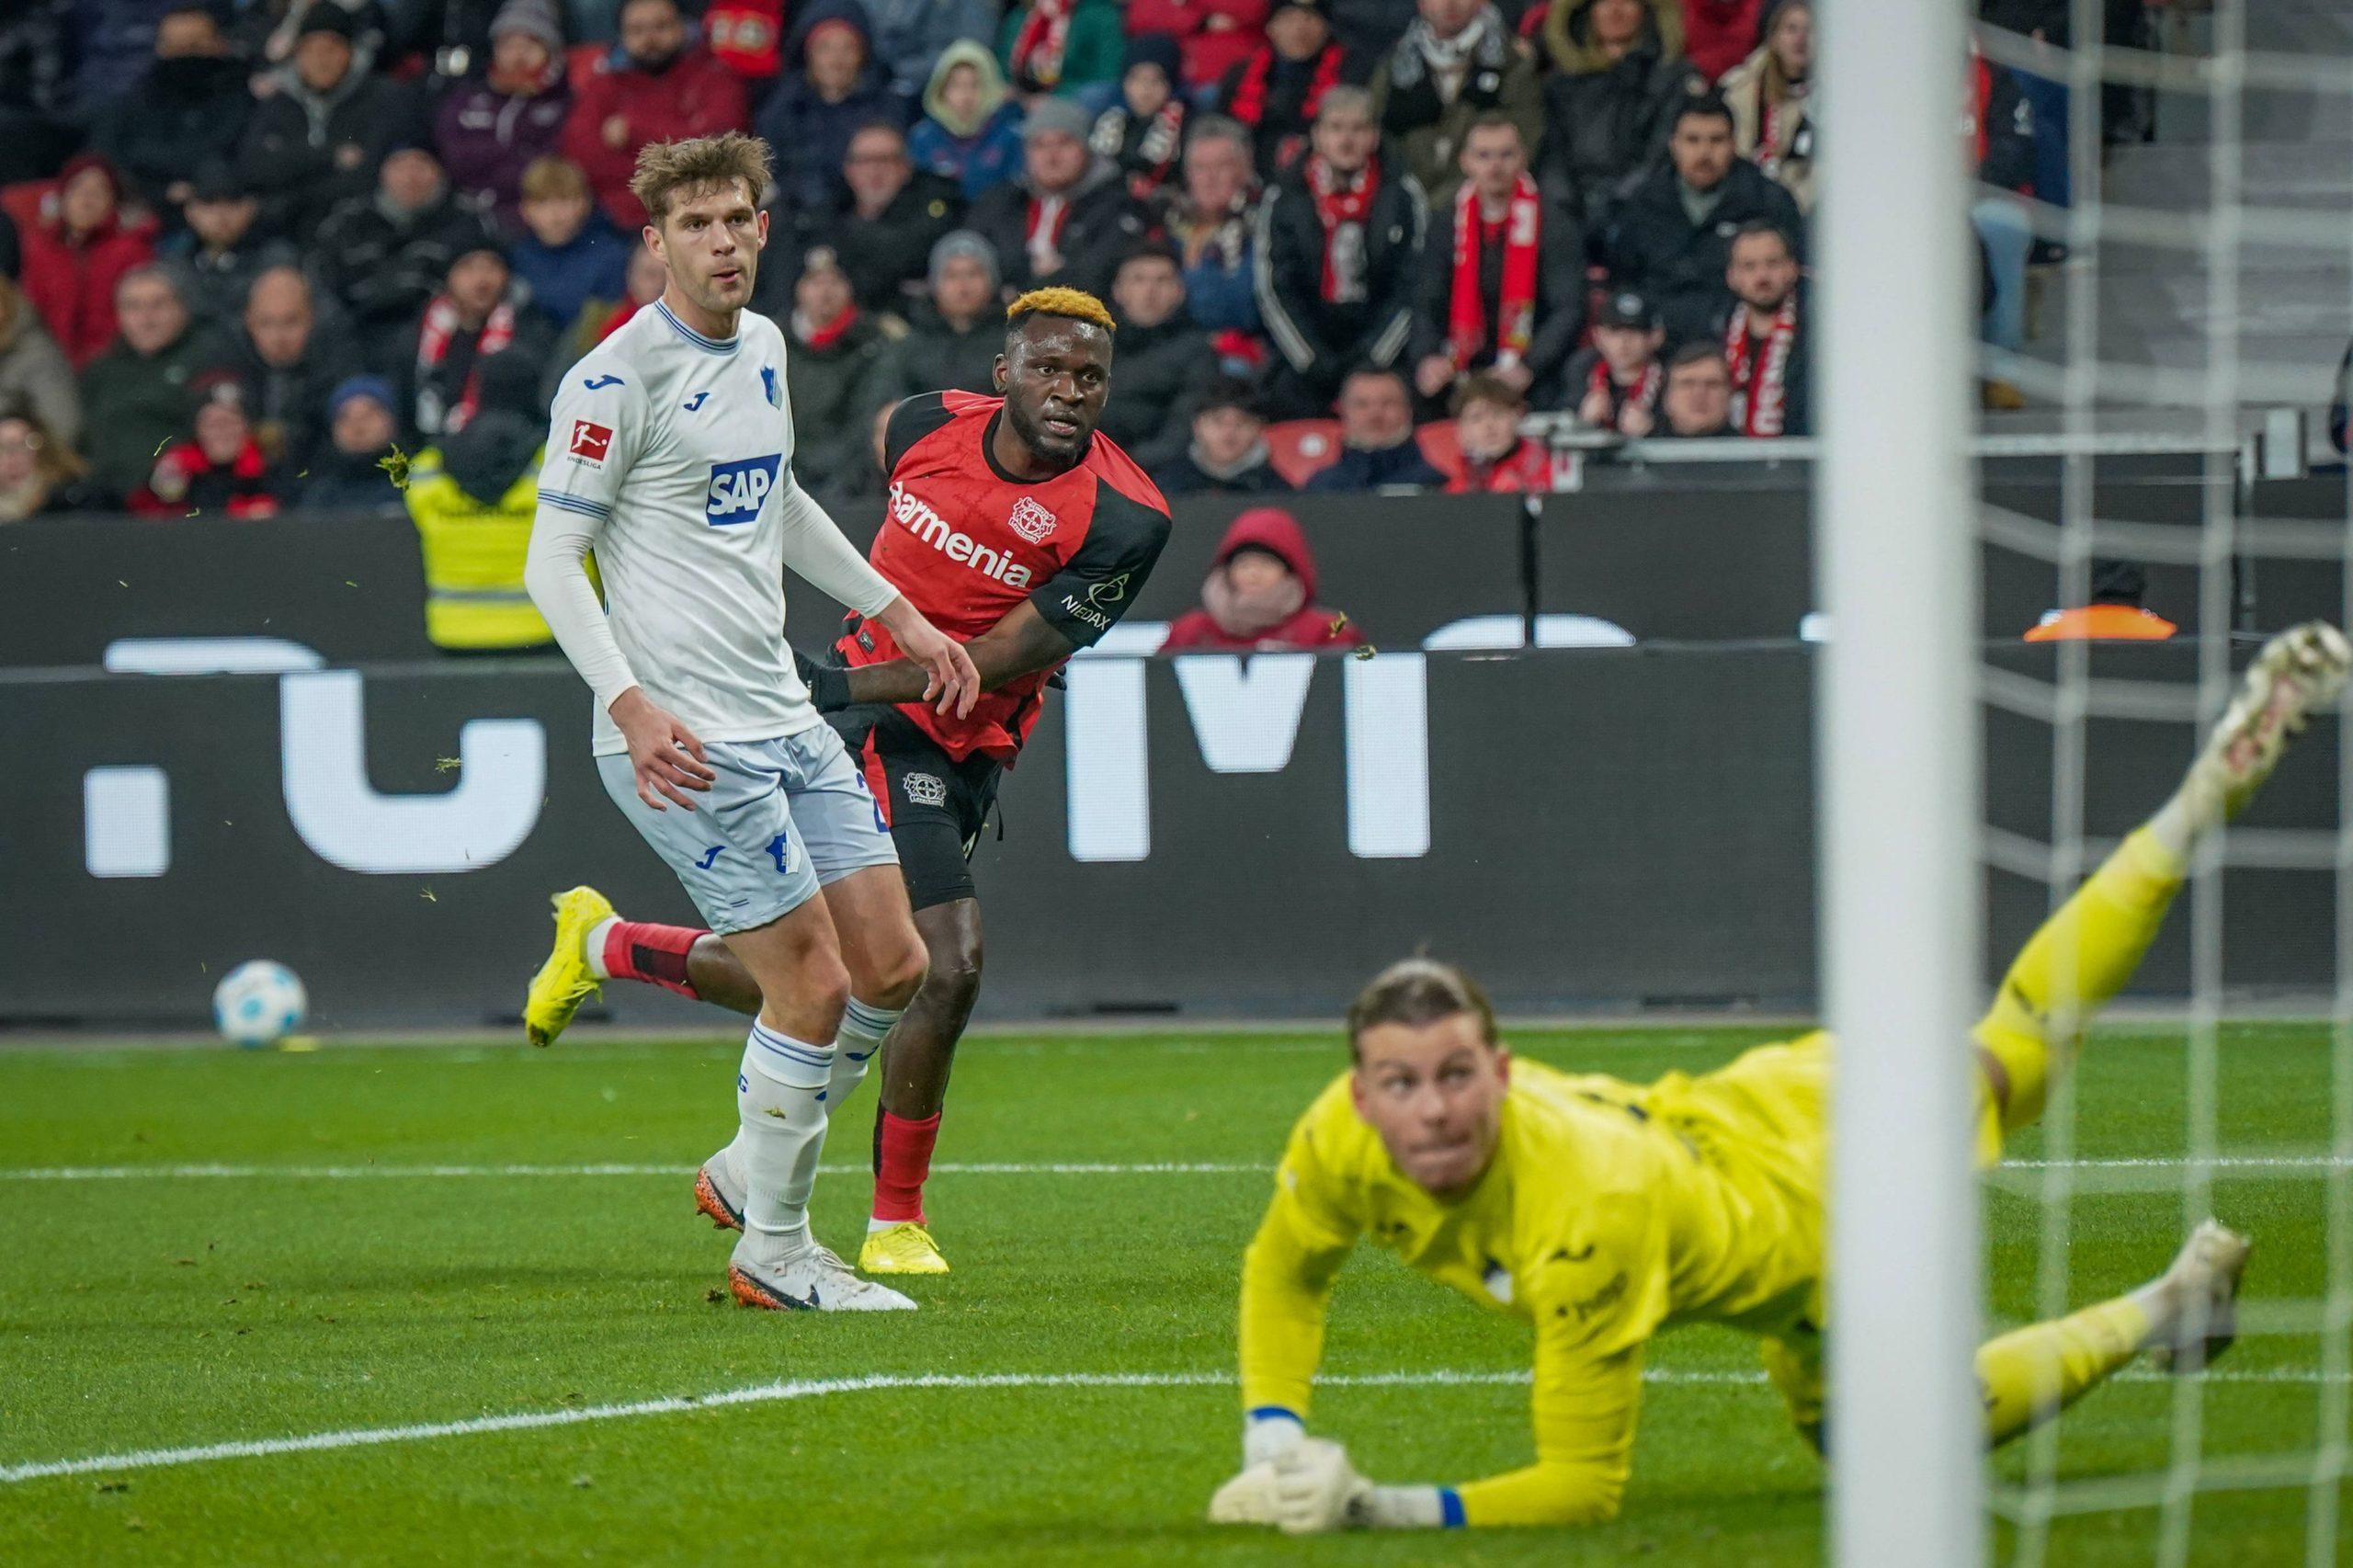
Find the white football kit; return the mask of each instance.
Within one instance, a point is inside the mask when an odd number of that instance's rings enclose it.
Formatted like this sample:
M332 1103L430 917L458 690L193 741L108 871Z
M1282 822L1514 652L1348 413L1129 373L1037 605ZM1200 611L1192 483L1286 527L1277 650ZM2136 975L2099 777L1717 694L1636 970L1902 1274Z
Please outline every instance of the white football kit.
M714 339L690 329L660 301L643 309L567 372L554 400L525 579L536 604L595 696L593 750L608 793L673 869L715 931L745 930L774 920L851 869L895 862L890 839L838 738L812 705L785 644L784 567L790 568L854 610L872 616L899 597L795 482L783 336L771 319L745 311L733 339ZM638 799L624 741L607 710L632 685L700 739L719 779L690 812L653 810ZM592 548L604 588L601 607L583 564Z

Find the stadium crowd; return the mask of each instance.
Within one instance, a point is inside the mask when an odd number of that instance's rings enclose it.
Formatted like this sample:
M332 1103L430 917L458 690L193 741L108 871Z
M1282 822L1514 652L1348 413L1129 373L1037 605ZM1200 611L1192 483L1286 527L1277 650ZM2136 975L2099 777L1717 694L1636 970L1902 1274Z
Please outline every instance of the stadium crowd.
M1811 0L20 0L0 26L0 521L70 508L263 516L289 507L401 506L386 469L406 469L408 505L528 512L550 387L577 357L660 292L627 177L644 142L741 127L775 149L772 230L755 303L787 329L801 478L823 494L877 495L880 418L898 397L943 386L986 390L1005 298L1047 281L1103 293L1120 318L1117 392L1103 425L1173 494L1413 485L1495 492L1546 487L1549 454L1520 429L1531 409L1630 437L1771 437L1809 431L1805 235L1815 149ZM2002 68L1972 57L1959 124L1989 186L2029 187L2036 147L2029 99ZM2010 202L1977 210L1988 338L2016 345L2029 233Z

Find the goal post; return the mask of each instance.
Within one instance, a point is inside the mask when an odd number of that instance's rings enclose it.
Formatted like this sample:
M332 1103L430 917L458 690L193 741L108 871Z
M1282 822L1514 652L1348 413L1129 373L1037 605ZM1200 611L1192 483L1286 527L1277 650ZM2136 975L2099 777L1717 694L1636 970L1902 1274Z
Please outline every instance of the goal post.
M1817 569L1830 634L1821 659L1816 749L1824 1011L1839 1040L1831 1136L1830 1525L1835 1562L1851 1568L1972 1568L1984 1560L1982 1417L1972 1362L1981 1324L1979 1200L1971 1162L1972 1065L1965 1043L1981 979L1976 525L1968 442L1976 424L1972 320L1975 284L1961 125L1966 40L1961 0L1823 0L1819 61L1824 123L1847 129L1824 140L1814 227L1821 456L1816 467Z

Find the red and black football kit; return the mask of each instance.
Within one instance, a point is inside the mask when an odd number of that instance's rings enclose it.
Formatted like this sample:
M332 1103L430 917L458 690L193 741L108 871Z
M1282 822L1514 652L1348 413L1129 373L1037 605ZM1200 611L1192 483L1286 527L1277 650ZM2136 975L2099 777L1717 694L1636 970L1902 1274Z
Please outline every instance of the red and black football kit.
M893 413L885 434L890 485L884 523L869 560L938 629L963 642L988 631L1024 599L1075 646L1091 646L1119 620L1146 580L1171 531L1167 506L1151 479L1112 442L1097 432L1077 465L1039 483L1017 479L997 467L990 448L1004 399L948 391L910 398ZM829 716L861 761L870 786L892 829L913 906L919 909L975 895L968 860L994 801L1000 771L1011 766L1037 722L1055 667L1023 676L980 696L968 717L941 716L923 702L854 708ZM853 669L902 656L885 626L853 616L835 650Z

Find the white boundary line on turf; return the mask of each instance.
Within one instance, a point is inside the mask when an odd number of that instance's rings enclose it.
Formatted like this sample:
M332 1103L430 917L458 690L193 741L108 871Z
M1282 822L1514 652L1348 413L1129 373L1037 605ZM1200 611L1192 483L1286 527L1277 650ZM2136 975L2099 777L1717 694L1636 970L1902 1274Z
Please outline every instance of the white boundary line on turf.
M606 1164L384 1165L305 1165L207 1164L0 1168L0 1181L79 1181L154 1178L313 1179L631 1176L692 1177L697 1168L690 1165ZM1271 1164L1199 1162L1136 1163L936 1163L928 1168L936 1175L1182 1175L1272 1172ZM869 1165L821 1165L822 1175L870 1174Z
M1233 1379L1224 1371L1148 1373L875 1374L835 1379L780 1381L691 1396L676 1396L381 1427L346 1429L282 1437L0 1464L0 1485L66 1476L174 1467L226 1460L347 1449L487 1434L544 1429L591 1423L880 1391L1080 1388L1136 1389L1232 1386ZM1316 1381L1326 1387L1437 1387L1526 1385L1529 1374L1517 1371L1439 1371L1324 1375ZM1763 1372L1645 1368L1642 1380L1653 1385L1763 1387L1767 1381ZM2276 1368L2204 1373L2211 1382L2313 1384L2325 1376L2310 1369ZM2166 1381L2169 1375L2151 1369L2133 1369L2120 1375L2128 1381Z
M215 1179L347 1180L352 1179L640 1176L691 1177L695 1166L661 1164L597 1163L572 1165L537 1164L330 1165L326 1165L200 1163L116 1165L0 1168L0 1181L86 1181L143 1179ZM934 1175L1010 1176L1067 1176L1267 1174L1273 1165L1249 1162L1008 1162L948 1163L932 1165ZM2187 1169L2190 1162L2176 1156L2053 1160L2022 1159L2005 1161L1998 1170L2045 1170ZM2225 1171L2344 1169L2353 1161L2328 1155L2223 1156L2211 1162L2211 1168ZM867 1175L866 1164L822 1165L823 1175Z

